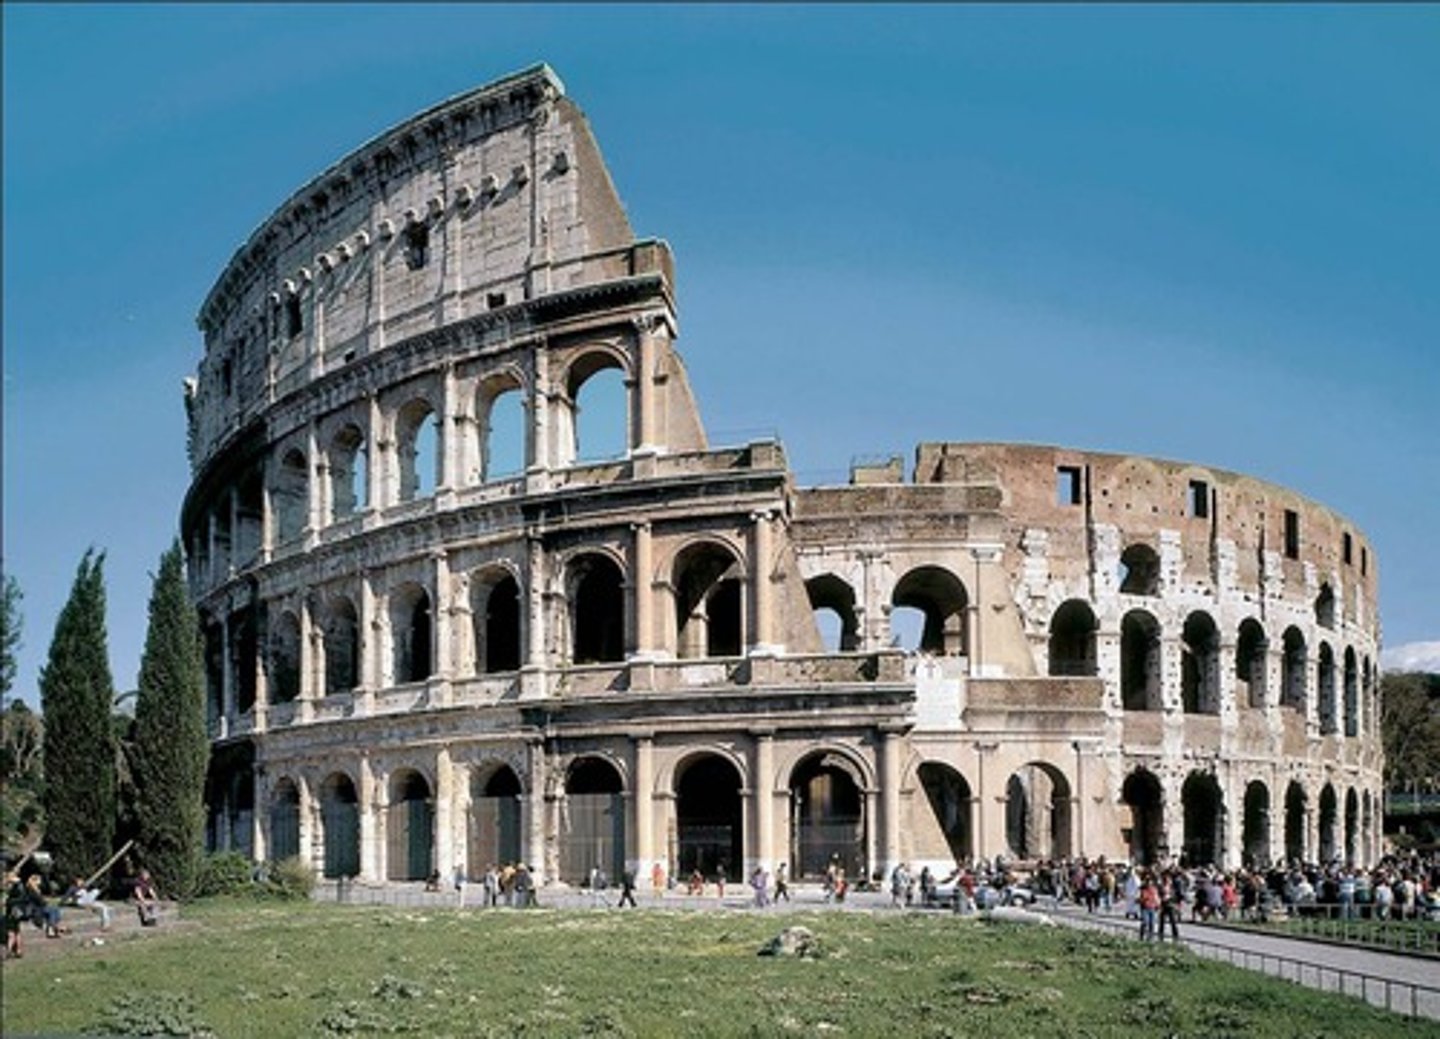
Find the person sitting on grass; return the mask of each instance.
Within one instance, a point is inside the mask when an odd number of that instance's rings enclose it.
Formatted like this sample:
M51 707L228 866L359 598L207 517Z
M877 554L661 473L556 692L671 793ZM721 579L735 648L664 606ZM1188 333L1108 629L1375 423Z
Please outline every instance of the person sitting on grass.
M70 886L62 897L62 903L88 909L100 917L102 930L108 930L111 922L111 909L100 900L100 890L96 888L87 888L82 877L76 876Z
M43 927L46 938L59 938L62 934L60 909L44 895L40 874L30 874L25 886L25 897L29 910L30 918L37 927Z

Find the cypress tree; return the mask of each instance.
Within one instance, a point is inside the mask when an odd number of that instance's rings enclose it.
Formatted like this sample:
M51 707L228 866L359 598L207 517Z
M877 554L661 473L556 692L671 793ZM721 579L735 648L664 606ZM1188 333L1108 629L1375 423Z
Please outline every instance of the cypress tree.
M100 867L111 854L115 820L115 751L111 717L113 687L108 658L105 612L106 602L103 572L104 555L90 549L80 563L69 599L60 613L40 681L44 727L43 763L46 839L61 877L87 874Z
M178 541L163 555L149 606L149 624L140 670L134 733L134 774L139 855L155 877L159 889L168 896L185 898L193 892L198 874L204 836L204 786L209 750L205 713L203 661L197 617L188 597Z

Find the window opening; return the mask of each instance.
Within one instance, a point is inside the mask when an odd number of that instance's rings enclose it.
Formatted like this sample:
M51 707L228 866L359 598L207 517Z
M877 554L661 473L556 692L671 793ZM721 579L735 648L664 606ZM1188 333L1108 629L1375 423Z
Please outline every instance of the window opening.
M293 338L301 334L303 330L303 322L300 301L297 295L291 295L285 300L286 328L288 337Z
M428 261L429 237L429 226L421 222L408 226L405 233L405 258L408 269L414 271L424 268Z
M1190 480L1189 485L1187 507L1187 515L1191 518L1204 519L1209 517L1209 491L1208 482L1201 480Z
M1056 504L1062 506L1077 505L1082 503L1081 486L1081 471L1079 467L1069 466L1059 466L1056 470Z
M1284 553L1287 558L1298 559L1300 538L1299 517L1297 511L1286 509L1284 515Z
M1342 556L1344 564L1351 565L1353 548L1352 537L1349 532L1342 533Z

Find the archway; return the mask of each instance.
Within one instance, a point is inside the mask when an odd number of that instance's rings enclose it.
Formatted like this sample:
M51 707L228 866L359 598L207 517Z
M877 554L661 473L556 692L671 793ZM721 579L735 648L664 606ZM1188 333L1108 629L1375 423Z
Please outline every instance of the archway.
M1121 682L1122 704L1125 710L1160 710L1162 706L1160 628L1157 620L1145 610L1132 610L1123 616L1121 628Z
M1359 804L1359 798L1353 787L1346 792L1344 815L1344 850L1346 866L1354 866L1360 856L1358 842L1360 821Z
M321 817L323 829L324 858L323 875L327 878L354 877L360 870L359 811L358 798L352 781L344 773L332 773L323 783L321 793Z
M518 670L521 656L520 616L520 595L518 581L504 570L492 571L477 576L472 583L471 604L476 674L500 673Z
M433 495L439 480L440 454L440 437L439 422L435 412L424 399L416 399L404 406L397 415L396 424L397 439L396 456L399 468L397 485L399 501L406 502Z
M805 587L826 651L853 652L859 648L859 627L854 589L842 579L831 573L812 578L806 582Z
M1283 636L1282 678L1281 705L1303 712L1306 708L1306 687L1307 647L1303 636L1298 629L1292 626L1286 629Z
M1068 600L1057 609L1051 620L1049 642L1049 675L1054 676L1092 676L1096 674L1096 633L1098 624L1092 608L1083 600Z
M1160 567L1158 554L1149 545L1135 544L1127 547L1122 553L1118 570L1119 589L1122 594L1154 596L1159 594Z
M1291 863L1304 861L1305 857L1305 835L1308 798L1302 785L1297 781L1292 780L1287 787L1285 802L1285 828L1284 839L1286 860Z
M300 798L298 789L290 779L281 779L276 785L272 797L269 813L269 841L268 856L270 860L276 861L296 856L300 853Z
M570 563L568 586L571 592L572 662L578 664L620 661L624 655L624 620L625 612L622 574L618 566L606 556L592 553L578 557Z
M301 638L299 620L291 611L282 611L274 621L269 630L269 651L267 655L268 689L271 702L278 704L294 701L301 693Z
M432 670L432 616L430 598L426 590L417 583L402 585L393 595L391 609L393 669L395 684L423 681L430 677Z
M865 828L861 777L854 764L840 754L823 752L810 755L796 765L790 780L792 851L793 877L822 877L832 861L844 868L850 877L863 877L865 869Z
M1190 614L1184 625L1182 633L1182 703L1185 713L1219 714L1219 635L1214 621L1207 613L1197 611Z
M619 359L604 350L595 350L577 359L567 373L566 385L572 437L567 445L569 457L560 459L561 465L623 457L630 444L629 394L626 384L626 373Z
M275 520L275 542L282 545L297 539L308 525L308 464L304 453L293 447L283 455L277 467L275 479L271 489L272 512Z
M471 804L468 835L468 867L471 875L480 875L481 871L491 866L497 867L521 861L521 784L514 771L503 763L486 774L476 772L471 779Z
M1069 784L1063 773L1051 764L1032 762L1023 766L1009 777L1006 787L1006 807L1005 812L1007 843L1012 854L1017 858L1038 860L1064 858L1071 854L1070 826L1071 800Z
M1355 737L1359 735L1360 721L1359 681L1357 657L1353 647L1347 647L1343 657L1343 698L1344 734L1348 737Z
M1148 865L1157 862L1161 856L1163 835L1163 791L1158 778L1150 771L1140 768L1129 773L1122 787L1121 799L1130 808L1130 825L1124 832L1131 859L1135 864Z
M1256 780L1247 785L1244 799L1242 837L1244 864L1247 868L1263 868L1269 865L1270 813L1270 797L1268 788L1262 781Z
M1319 648L1317 672L1319 725L1322 734L1334 734L1338 727L1336 696L1336 673L1334 654L1328 642L1322 641Z
M347 518L368 503L367 471L368 465L364 436L357 425L348 424L337 431L331 442L329 453L330 499L332 522Z
M359 683L360 642L358 619L355 608L348 598L340 596L330 602L323 628L323 647L325 662L325 695L351 692Z
M1319 799L1319 845L1320 861L1322 865L1330 865L1339 857L1338 826L1339 805L1337 796L1333 786L1328 783L1322 788Z
M677 644L676 655L681 658L739 656L742 651L741 566L734 554L727 548L708 542L689 546L680 552L675 561L672 579L675 595Z
M740 776L733 764L719 755L707 754L692 759L683 767L676 784L676 846L673 860L676 864L677 876L683 878L698 868L705 877L713 877L722 867L728 879L741 880L743 867L743 820Z
M952 860L959 863L970 859L975 854L971 828L971 787L958 771L944 763L926 762L919 765L918 776L934 821L943 835Z
M618 878L623 871L625 851L625 817L622 779L614 767L602 758L586 757L573 762L567 774L562 805L559 841L561 880L579 886L587 881L591 868L598 866L606 871L611 878Z
M1263 708L1265 695L1267 642L1263 628L1254 618L1246 618L1239 626L1235 655L1235 678L1245 691L1244 701L1249 708Z
M406 769L396 773L390 784L390 802L387 811L387 875L390 880L402 881L427 879L433 869L433 853L434 805L429 784L418 772Z
M895 586L891 608L911 608L923 614L923 625L917 649L935 655L962 656L968 651L965 626L968 595L963 583L949 571L937 566L921 566L906 573Z
M1182 866L1206 866L1219 864L1224 844L1223 830L1225 809L1221 788L1214 775L1204 772L1191 772L1182 787L1182 803L1184 822Z

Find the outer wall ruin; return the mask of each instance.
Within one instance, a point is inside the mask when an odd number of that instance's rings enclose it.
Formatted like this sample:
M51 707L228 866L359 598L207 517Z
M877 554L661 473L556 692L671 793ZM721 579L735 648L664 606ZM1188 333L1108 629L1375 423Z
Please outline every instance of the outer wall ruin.
M298 190L238 250L199 312L206 353L187 389L193 481L182 510L191 586L204 628L212 755L209 843L266 859L302 854L325 875L400 880L524 859L548 881L579 882L592 866L732 874L785 861L802 878L838 860L853 874L972 858L1080 856L1223 863L1376 858L1381 834L1376 559L1353 523L1279 486L1199 465L1032 445L923 443L909 482L899 462L855 467L849 486L797 488L777 442L710 446L677 351L672 259L663 241L635 240L587 122L543 65L454 98L381 135ZM592 396L606 386L624 405L616 458L587 452Z

